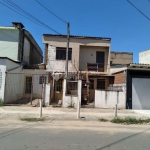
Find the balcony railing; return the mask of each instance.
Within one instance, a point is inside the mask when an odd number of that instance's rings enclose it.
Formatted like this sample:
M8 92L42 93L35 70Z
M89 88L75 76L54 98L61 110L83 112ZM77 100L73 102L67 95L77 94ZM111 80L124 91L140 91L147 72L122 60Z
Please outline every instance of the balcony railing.
M100 72L105 72L106 69L107 71L107 65L99 63L87 63L87 71Z

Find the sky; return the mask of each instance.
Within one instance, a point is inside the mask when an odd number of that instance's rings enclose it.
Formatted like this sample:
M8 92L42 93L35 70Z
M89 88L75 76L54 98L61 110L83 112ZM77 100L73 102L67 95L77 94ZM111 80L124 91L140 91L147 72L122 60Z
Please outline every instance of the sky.
M133 62L138 64L139 58L139 52L150 49L150 20L147 19L125 0L38 0L43 4L50 10L62 19L70 23L70 31L71 35L93 36L102 37L106 37L111 38L111 51L124 52L133 52ZM44 49L44 45L42 42L42 34L57 34L49 29L43 27L29 20L13 11L1 4L2 1L5 5L7 0L0 0L0 25L12 26L12 22L21 22L25 27L33 36L43 51ZM54 16L36 2L36 0L11 0L21 7L23 9L47 25L61 34L67 34L67 25L63 22ZM150 17L150 0L129 0L147 16Z

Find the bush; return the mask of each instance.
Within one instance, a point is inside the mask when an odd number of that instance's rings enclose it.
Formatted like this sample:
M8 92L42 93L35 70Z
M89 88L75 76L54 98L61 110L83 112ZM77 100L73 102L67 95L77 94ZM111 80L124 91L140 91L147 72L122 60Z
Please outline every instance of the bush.
M118 117L111 120L112 123L121 123L132 124L136 124L149 123L150 122L150 118L146 119L143 119L139 118L141 119L137 119L134 117L130 117L120 118Z
M108 122L108 120L103 118L102 118L97 119L101 122Z
M41 121L45 121L45 118L20 118L21 122L22 121L35 122Z

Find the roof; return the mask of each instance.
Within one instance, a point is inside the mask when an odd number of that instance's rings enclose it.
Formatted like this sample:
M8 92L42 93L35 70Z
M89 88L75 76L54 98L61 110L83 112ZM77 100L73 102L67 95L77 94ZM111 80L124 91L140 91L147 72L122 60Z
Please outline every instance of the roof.
M111 41L111 38L99 37L85 36L84 36L70 35L71 38L82 39L91 39L100 40L104 40ZM60 37L65 38L68 36L66 35L52 34L43 34L43 36L48 37Z
M11 61L16 63L20 63L20 61L16 61L7 57L0 57L0 59L7 59Z
M111 51L111 53L124 54L128 54L133 55L133 52L119 52Z
M144 70L142 69L150 70L150 64L141 64L137 63L133 63L129 65L128 68L129 69L141 69Z

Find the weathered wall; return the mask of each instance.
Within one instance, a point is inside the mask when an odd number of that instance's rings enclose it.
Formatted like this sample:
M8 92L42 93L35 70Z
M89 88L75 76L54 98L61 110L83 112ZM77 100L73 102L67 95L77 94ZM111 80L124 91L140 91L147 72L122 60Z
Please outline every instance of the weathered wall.
M125 64L129 64L133 62L133 53L125 52L111 52L110 55L110 61L112 61L112 64L120 64L124 65Z
M116 106L120 109L125 109L126 107L126 103L125 94L124 92L114 91L109 91L95 90L95 107L98 108L114 108L116 103L118 105Z
M63 96L62 107L68 107L71 103L74 104L74 107L78 107L77 106L79 100L80 104L81 106L81 90L82 82L80 79L78 82L78 92L77 96L66 95L65 92L66 94L66 81L64 78L63 87L64 90L63 91Z
M150 50L145 50L147 51L140 52L139 55L139 63L144 64L150 64Z
M104 69L105 67L104 71L107 72L107 69L109 65L108 63L109 47L105 47L91 46L80 46L80 50L79 63L79 70L82 71L86 71L87 67L87 63L96 63L96 52L98 51L106 53L104 54L105 56L104 61L105 65L104 63Z
M56 60L56 47L52 46L49 45L48 47L48 51L47 66L46 65L47 70L53 71L64 72L65 72L65 65L66 61L64 60ZM74 65L75 63L69 60L68 63L68 71L75 71L73 72L77 71Z
M18 48L19 34L19 30L14 27L4 28L0 27L0 56L3 57L9 57L9 58L14 60L18 60Z
M29 64L30 56L30 43L26 37L24 39L24 46L23 51L24 49L23 54L23 61L25 64Z
M68 70L71 71L75 71L79 70L79 64L80 46L83 45L90 46L107 47L109 50L108 55L109 57L110 47L110 41L103 40L89 39L82 39L70 38L70 40L69 47L72 48L72 59L73 60L69 61L69 65ZM66 38L52 37L43 37L43 43L49 45L48 48L48 52L46 52L45 51L45 56L47 55L48 57L47 68L48 70L55 71L62 71L64 72L65 65L65 61L54 61L56 57L55 56L56 51L55 47L66 47L67 41L67 39ZM109 58L108 56L107 64L109 64ZM56 64L58 65L53 65ZM48 53L48 55L47 54Z

